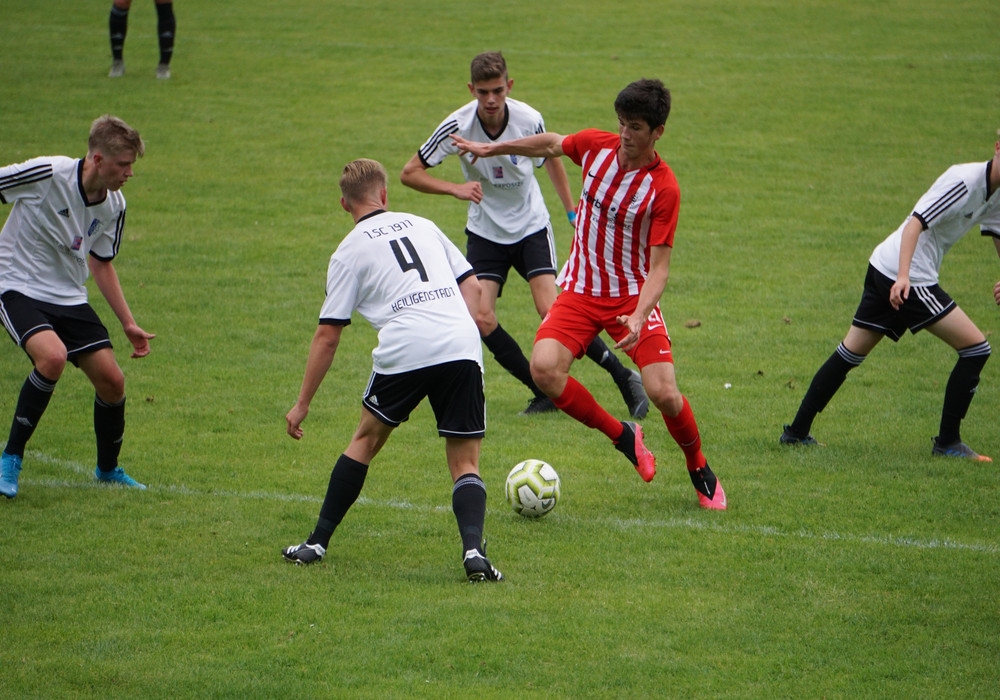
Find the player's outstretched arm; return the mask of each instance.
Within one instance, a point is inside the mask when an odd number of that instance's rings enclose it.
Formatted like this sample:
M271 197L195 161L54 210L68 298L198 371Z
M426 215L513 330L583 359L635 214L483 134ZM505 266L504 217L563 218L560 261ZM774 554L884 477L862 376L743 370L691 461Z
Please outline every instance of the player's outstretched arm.
M430 174L429 170L417 154L414 154L404 167L400 175L402 184L425 194L440 194L453 196L460 200L480 203L483 197L483 191L480 181L469 181L459 184L440 179Z
M320 324L315 332L310 348L303 380L299 396L295 404L286 415L286 429L289 435L298 441L304 435L301 425L308 413L310 404L333 361L343 329L341 325Z
M563 136L552 132L547 132L512 140L497 142L472 142L453 133L450 137L458 148L461 156L467 153L474 155L474 159L503 155L520 155L530 157L556 158L563 155L562 144Z
M126 335L133 347L132 358L139 358L147 356L151 350L149 341L154 338L156 334L148 333L138 326L131 312L126 300L113 264L109 261L103 261L91 256L88 260L88 266L98 288L119 320Z

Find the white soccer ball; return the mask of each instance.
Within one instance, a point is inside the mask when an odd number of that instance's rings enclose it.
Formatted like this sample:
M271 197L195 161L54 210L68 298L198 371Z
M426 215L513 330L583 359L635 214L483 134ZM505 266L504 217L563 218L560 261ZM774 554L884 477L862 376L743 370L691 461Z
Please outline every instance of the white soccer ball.
M535 459L529 459L519 463L511 470L506 479L505 492L508 501L515 512L525 517L536 518L543 516L555 507L560 495L560 479L554 468L546 462Z

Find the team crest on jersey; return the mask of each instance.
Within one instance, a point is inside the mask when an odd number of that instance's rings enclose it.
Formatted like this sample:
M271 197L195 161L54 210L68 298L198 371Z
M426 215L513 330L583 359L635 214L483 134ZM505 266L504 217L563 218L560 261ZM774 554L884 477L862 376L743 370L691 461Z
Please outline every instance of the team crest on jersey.
M504 170L502 166L495 166L493 169L493 178L499 180L504 179Z
M510 158L512 164L517 165L518 163L518 156L514 155L511 155Z
M71 246L71 250L78 251L81 249L83 240L82 236L75 236L75 237Z
M95 218L92 222L86 234L89 239L98 229L101 223L100 220Z

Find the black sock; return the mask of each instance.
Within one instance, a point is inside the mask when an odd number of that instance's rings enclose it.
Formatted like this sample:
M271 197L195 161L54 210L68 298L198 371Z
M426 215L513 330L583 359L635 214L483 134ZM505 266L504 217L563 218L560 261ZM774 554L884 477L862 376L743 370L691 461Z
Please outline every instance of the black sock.
M32 370L22 386L16 407L5 451L9 454L23 457L26 444L32 435L52 396L56 382L47 379L36 370Z
M483 342L499 364L507 371L533 392L536 397L544 396L543 392L537 387L531 377L529 361L525 356L516 341L498 324L491 334L483 338Z
M129 10L117 8L113 5L111 9L109 20L109 31L112 54L114 59L121 60L123 56L123 48L127 31L128 18Z
M845 380L848 372L862 363L866 356L852 353L841 343L816 373L803 399L793 422L789 427L792 433L800 438L808 435L815 416L824 409Z
M631 375L630 370L625 367L602 339L598 336L591 342L586 351L586 356L607 371L617 383L628 379Z
M465 474L454 483L452 498L453 509L462 541L463 553L471 549L482 551L482 543L487 495L485 484L477 474Z
M321 507L316 527L307 540L307 544L319 544L326 549L334 531L360 494L367 476L368 466L341 454L332 470L325 499Z
M175 37L176 23L175 16L172 7L172 3L158 4L155 5L158 17L158 32L160 55L160 63L169 65L172 55Z
M112 471L118 466L118 459L122 446L125 424L125 398L114 404L110 404L95 396L94 409L94 427L97 445L97 466L103 471Z
M974 397L979 381L981 372L991 353L991 349L987 340L981 343L958 351L959 356L946 387L938 440L941 445L950 445L960 440L960 426Z

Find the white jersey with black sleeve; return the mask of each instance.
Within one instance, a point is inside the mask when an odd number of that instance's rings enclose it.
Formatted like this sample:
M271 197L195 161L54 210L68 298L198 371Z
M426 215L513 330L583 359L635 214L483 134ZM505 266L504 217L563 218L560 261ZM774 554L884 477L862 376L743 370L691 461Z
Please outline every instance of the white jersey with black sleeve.
M943 257L953 245L971 229L978 224L983 235L1000 237L1000 190L989 196L988 183L992 161L985 164L981 162L955 165L946 170L916 204L911 216L919 219L923 226L910 266L910 283L915 286L937 285ZM910 216L896 231L875 248L869 262L883 274L895 280L898 274L902 232Z
M374 371L383 374L394 374L457 360L474 360L483 368L481 343L478 331L459 288L459 283L473 273L471 266L459 250L432 221L410 214L380 211L361 219L339 245L329 261L325 300L320 315L320 324L347 325L355 309L378 331L378 343L372 354Z
M83 160L58 156L34 158L25 162L0 168L0 202L14 204L0 234L0 292L17 291L36 300L62 305L75 305L87 302L86 280L89 274L87 255L106 261L116 257L122 238L125 219L125 198L119 191L108 191L103 201L88 203L81 181Z
M532 234L550 227L550 217L534 169L544 164L545 159L506 155L479 159L472 163L472 156L461 157L461 167L466 181L480 181L484 196L479 204L470 201L468 209L467 229L478 236L503 245L513 244ZM456 134L470 141L483 142L501 142L542 133L546 130L541 114L525 103L508 98L506 102L506 121L499 135L487 133L478 117L476 101L470 102L447 117L417 152L421 162L428 168L438 166L447 156L457 154L458 150L449 136Z
M92 255L102 260L111 260L117 255L123 234L125 218L125 197L118 191L108 191L102 202L88 202L81 181L83 160L57 156L36 158L25 162L0 168L0 202L14 204L0 235L0 291L14 290L40 301L63 305L81 304L87 301L86 280L89 274L87 256Z

